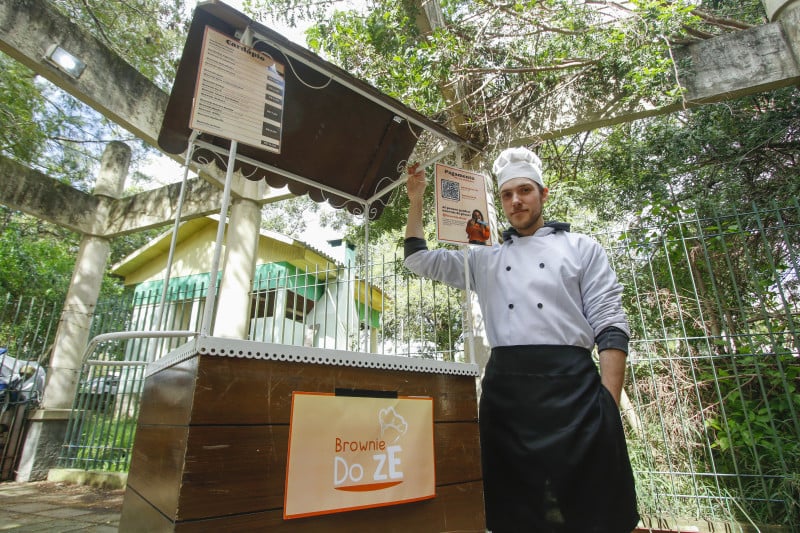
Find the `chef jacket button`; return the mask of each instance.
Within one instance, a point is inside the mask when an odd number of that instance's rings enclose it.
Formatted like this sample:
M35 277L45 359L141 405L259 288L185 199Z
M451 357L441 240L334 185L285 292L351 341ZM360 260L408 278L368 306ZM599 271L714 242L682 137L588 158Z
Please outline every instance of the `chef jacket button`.
M537 306L539 309L543 308L543 304L542 303L538 303Z
M540 263L539 266L540 268L544 268L545 266L545 264L544 263Z
M508 307L509 309L513 309L514 308L514 304L512 303L513 304L509 304Z
M510 271L511 269L510 265L509 267L508 265L506 268L506 271Z

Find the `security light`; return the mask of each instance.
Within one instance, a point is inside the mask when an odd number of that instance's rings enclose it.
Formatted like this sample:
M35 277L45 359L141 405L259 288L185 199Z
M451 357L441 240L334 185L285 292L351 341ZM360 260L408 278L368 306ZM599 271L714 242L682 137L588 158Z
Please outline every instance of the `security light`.
M75 79L79 78L86 67L85 63L67 51L59 45L54 44L49 47L45 55L45 59L57 68Z

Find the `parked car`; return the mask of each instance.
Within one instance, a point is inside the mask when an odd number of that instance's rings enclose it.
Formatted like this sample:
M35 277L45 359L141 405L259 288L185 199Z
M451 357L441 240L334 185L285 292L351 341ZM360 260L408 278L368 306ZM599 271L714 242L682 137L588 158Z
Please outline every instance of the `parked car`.
M116 375L107 375L105 376L96 377L89 381L87 385L88 392L94 394L109 394L116 395L119 389L120 377Z
M81 393L81 397L79 407L85 409L91 410L98 409L104 409L113 404L119 391L120 381L120 376L117 374L106 374L108 375L97 376L92 378L82 386Z
M0 400L7 403L30 402L37 403L40 399L44 388L45 378L45 371L36 361L29 361L13 358L5 347L0 347Z

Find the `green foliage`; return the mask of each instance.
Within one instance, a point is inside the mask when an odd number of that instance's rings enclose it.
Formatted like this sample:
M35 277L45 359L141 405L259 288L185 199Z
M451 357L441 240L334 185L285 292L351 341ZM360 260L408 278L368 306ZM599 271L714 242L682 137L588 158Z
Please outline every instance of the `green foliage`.
M699 7L712 13L718 17L734 20L738 20L750 24L762 24L766 22L766 14L764 8L763 2L757 1L723 0L703 0Z
M75 265L76 256L80 243L80 236L57 226L10 210L0 205L0 259L0 294L41 298L53 303L61 304L67 293ZM151 240L160 230L150 230L125 236L111 241L110 266ZM106 274L101 287L101 297L121 294L122 286L119 280Z
M381 318L381 335L386 346L396 346L399 353L409 352L414 356L454 361L454 352L463 350L465 341L464 333L463 292L416 276L403 266L402 252L388 242L371 248L372 260L371 283L380 288L388 297Z
M5 55L0 55L0 152L18 160L31 161L38 155L48 134L49 123L44 121L46 102L39 96L33 72Z
M51 177L85 192L90 192L93 187L99 161L108 142L112 140L126 140L133 150L132 167L145 157L148 149L129 134L74 98L43 79L34 77L33 73L4 55L0 55L0 124L0 154L25 164Z
M134 2L123 0L53 0L54 4L80 26L89 32L148 78L168 92L171 87L191 17L191 12L184 0L138 0Z
M129 417L118 420L112 418L105 412L86 410L75 423L80 424L80 447L76 450L75 457L70 459L72 465L89 470L117 471L122 472L127 471L131 460L130 454L135 436L136 426L136 418ZM108 409L114 408L112 400Z
M750 516L761 522L785 521L789 523L800 523L800 491L796 480L782 477L785 472L800 472L800 441L790 436L797 434L798 414L800 410L800 396L797 389L800 382L800 366L790 354L775 354L770 356L733 356L729 359L718 363L713 373L707 372L700 377L705 380L713 380L721 401L712 403L715 407L705 423L710 432L715 464L718 472L735 476L748 473L760 474L758 478L733 478L728 483L729 490L734 491L733 479L745 484L747 492L753 494L763 493L766 501L760 505L752 502L746 510ZM777 505L769 499L786 500L795 504L793 514L785 517L783 505Z
M558 143L562 150L548 159L549 166L557 168L558 179L572 179L582 186L575 201L598 211L600 217L612 220L631 215L656 222L659 213L667 214L676 207L685 213L696 211L702 215L750 204L767 207L774 198L794 198L800 194L800 182L796 178L796 162L800 156L800 118L796 112L800 92L794 87L716 104L707 105L683 112L622 125L590 134L591 139L580 142L563 140ZM578 169L571 177L563 169Z
M76 235L47 223L17 214L0 205L0 216L2 220L0 230L0 294L25 295L44 299L56 303L62 302L66 294L74 266L78 240Z
M791 310L800 297L790 264L800 236L795 228L796 208L716 213L706 218L684 215L676 205L656 204L620 235L626 246L611 252L624 284L638 350L645 355L647 364L632 367L645 442L634 448L654 471L712 471L721 477L701 488L710 496L724 494L741 500L745 509L731 508L732 516L764 523L797 523L798 484L792 474L800 467L798 377L796 326ZM653 442L663 442L667 456L659 456ZM672 491L702 489L683 486L686 479L672 481L681 487Z
M425 114L434 115L440 112L444 103L441 97L439 86L450 65L451 46L446 46L447 35L441 32L423 39L415 23L416 14L410 2L382 2L364 14L352 11L338 11L307 30L307 41L311 49L379 88L387 94L401 100Z
M306 196L300 196L265 205L262 209L261 227L273 231L298 239L302 239L307 227L307 223L320 209L319 205Z

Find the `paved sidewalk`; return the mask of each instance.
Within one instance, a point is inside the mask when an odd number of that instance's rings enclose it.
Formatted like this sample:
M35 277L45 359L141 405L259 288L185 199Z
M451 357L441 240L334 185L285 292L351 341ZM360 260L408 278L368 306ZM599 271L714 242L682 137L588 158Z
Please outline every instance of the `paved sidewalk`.
M124 489L106 490L60 482L43 481L26 483L12 482L0 482L0 532L73 532L116 533L118 529L124 493Z

